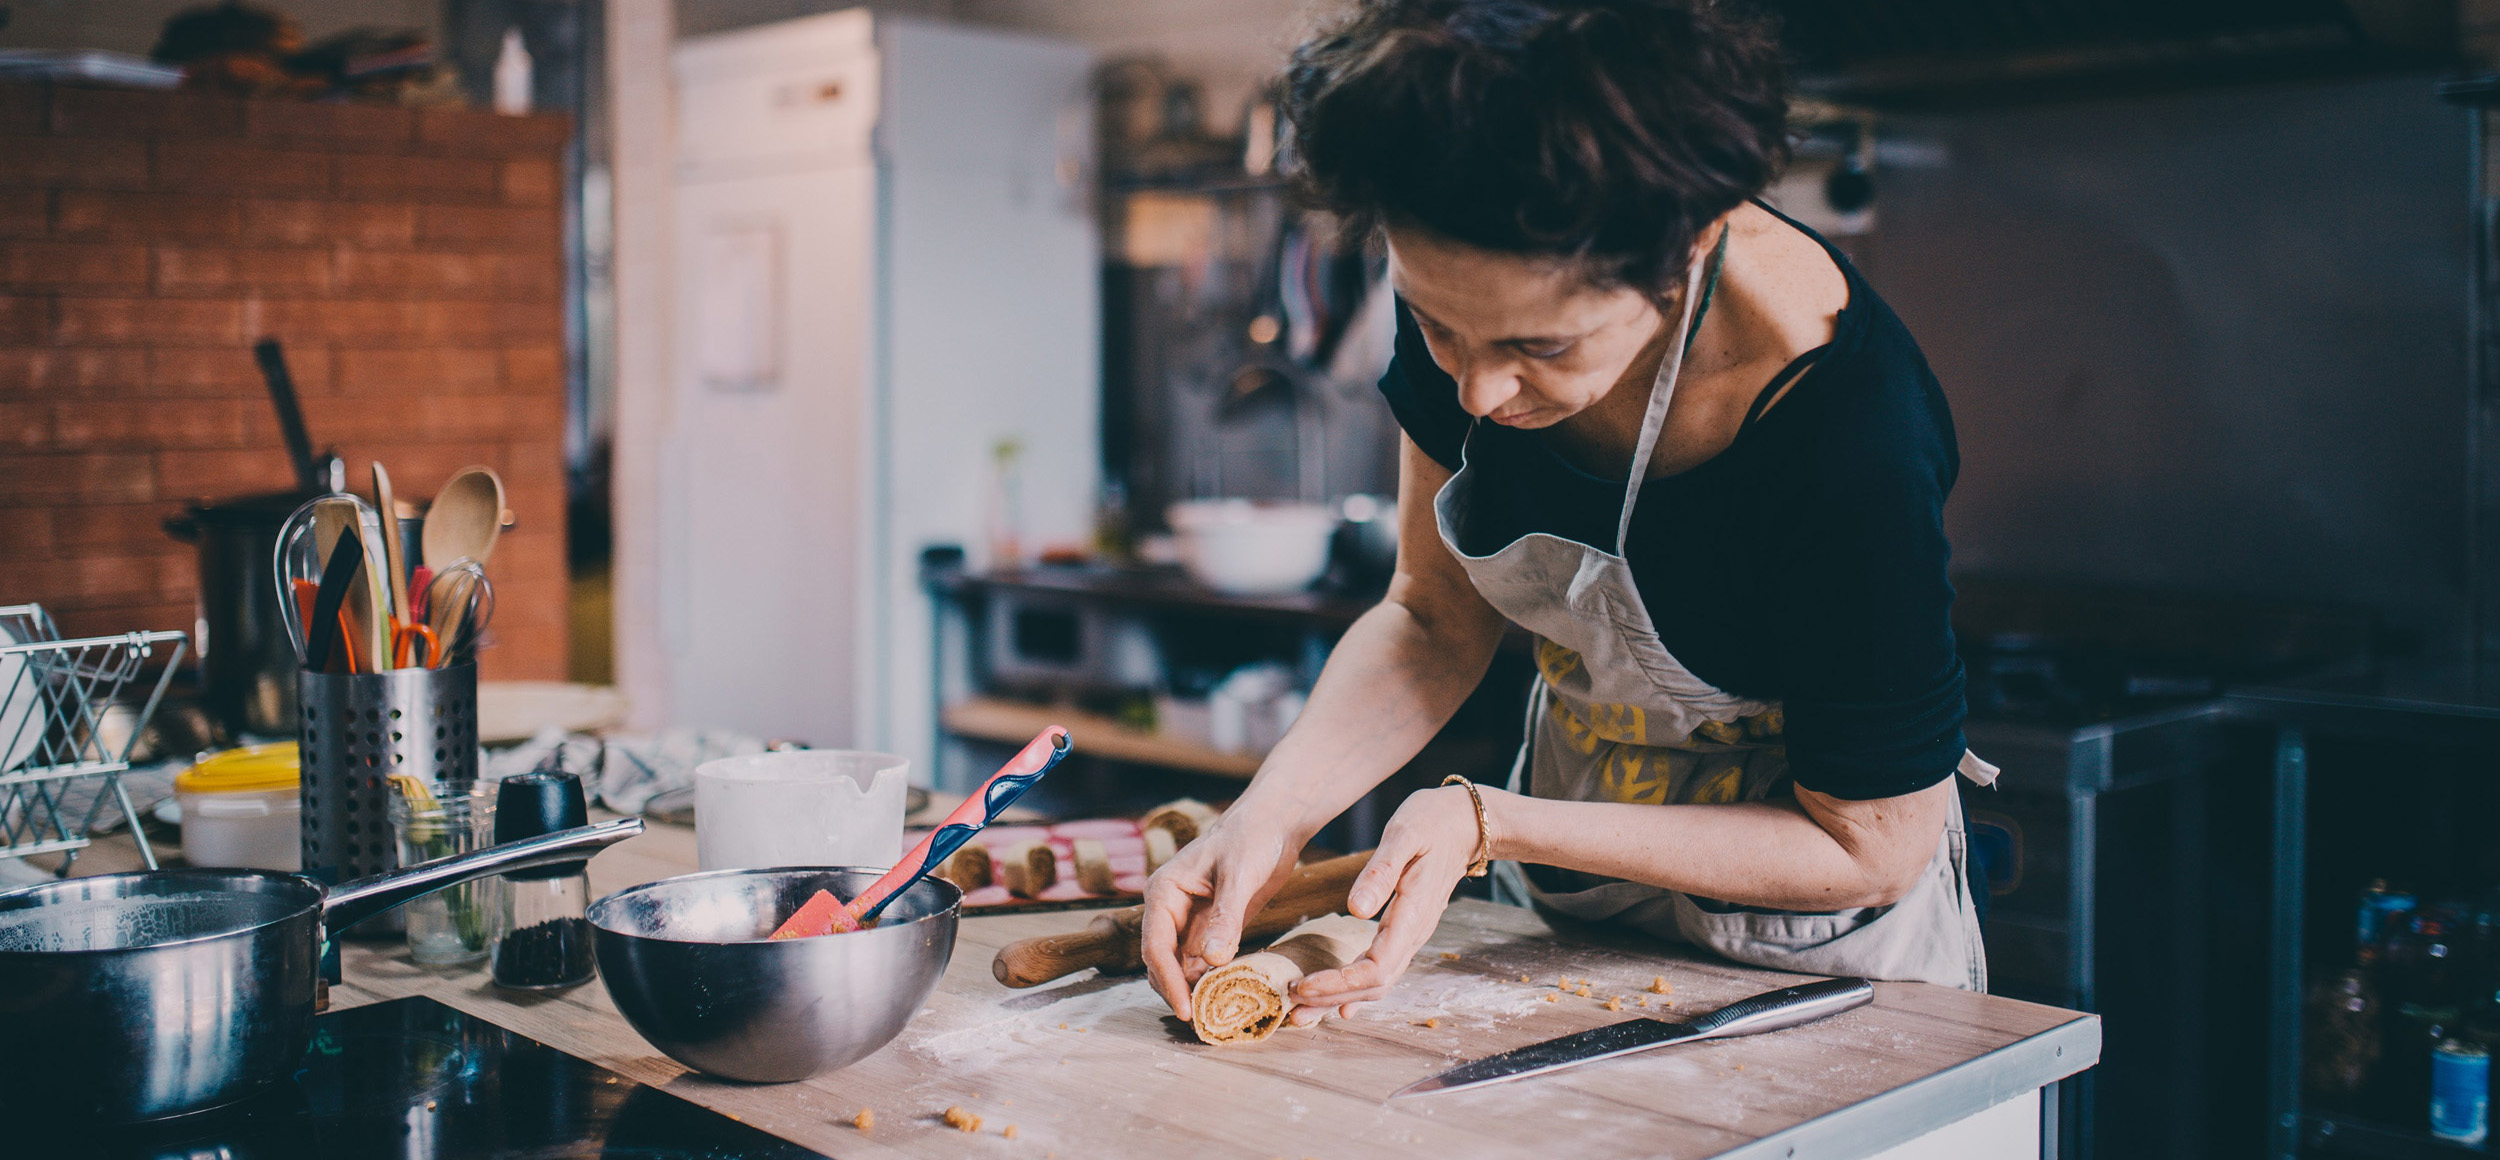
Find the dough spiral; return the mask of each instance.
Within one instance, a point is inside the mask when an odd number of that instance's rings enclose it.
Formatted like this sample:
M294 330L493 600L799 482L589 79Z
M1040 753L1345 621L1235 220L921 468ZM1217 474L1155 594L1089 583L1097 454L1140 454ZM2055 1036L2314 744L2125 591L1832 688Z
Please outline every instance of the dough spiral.
M1293 1006L1289 989L1307 975L1344 966L1367 951L1379 925L1375 921L1337 914L1301 924L1265 950L1244 956L1203 975L1192 990L1193 1029L1201 1040L1214 1045L1263 1041L1280 1026Z

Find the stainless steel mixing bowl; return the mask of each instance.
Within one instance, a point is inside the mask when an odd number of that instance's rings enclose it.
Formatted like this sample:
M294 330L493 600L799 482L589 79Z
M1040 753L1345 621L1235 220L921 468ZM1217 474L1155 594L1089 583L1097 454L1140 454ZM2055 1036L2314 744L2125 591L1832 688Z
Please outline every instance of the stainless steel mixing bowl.
M864 1059L896 1036L933 990L949 962L960 913L961 891L940 879L925 878L898 897L873 929L775 942L768 934L819 888L852 898L884 873L875 868L778 868L715 871L666 879L606 895L589 909L600 974L619 1010L638 1033L673 1060L717 1077L752 1082L793 1082Z

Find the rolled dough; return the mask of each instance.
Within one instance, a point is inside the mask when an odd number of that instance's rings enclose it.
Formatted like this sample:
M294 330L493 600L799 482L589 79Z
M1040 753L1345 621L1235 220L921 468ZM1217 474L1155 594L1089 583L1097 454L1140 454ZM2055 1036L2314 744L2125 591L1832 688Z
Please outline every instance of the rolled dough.
M1072 856L1077 880L1086 891L1096 894L1114 894L1118 892L1114 874L1103 842L1095 839L1080 838L1073 842Z
M1307 975L1344 966L1367 951L1378 928L1377 922L1346 915L1332 915L1301 924L1266 949L1237 959L1202 976L1191 993L1195 1034L1209 1044L1249 1043L1265 1039L1281 1026L1293 1006L1289 990Z
M1187 845L1214 824L1218 817L1218 811L1195 799L1185 798L1161 805L1139 820L1140 831L1160 829L1168 831L1176 848Z
M1055 853L1047 843L1039 841L1025 841L1012 846L1001 855L995 867L997 883L1007 887L1013 894L1028 898L1035 897L1052 885L1057 879Z

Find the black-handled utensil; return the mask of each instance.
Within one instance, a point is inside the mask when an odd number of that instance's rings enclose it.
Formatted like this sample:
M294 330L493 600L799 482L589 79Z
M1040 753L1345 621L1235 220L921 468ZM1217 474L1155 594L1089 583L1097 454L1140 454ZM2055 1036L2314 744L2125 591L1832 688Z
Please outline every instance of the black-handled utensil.
M1861 978L1838 978L1779 989L1742 999L1685 1023L1641 1017L1546 1041L1472 1062L1399 1089L1390 1099L1448 1091L1516 1079L1678 1043L1754 1034L1792 1027L1868 1004L1874 996L1873 983Z
M253 346L254 355L265 381L280 423L282 434L301 489L308 494L327 490L315 460L294 387L280 342L274 338L263 338Z
M316 593L305 658L306 670L317 673L327 672L332 649L342 636L339 612L355 581L363 561L361 537L356 535L340 535L324 569Z

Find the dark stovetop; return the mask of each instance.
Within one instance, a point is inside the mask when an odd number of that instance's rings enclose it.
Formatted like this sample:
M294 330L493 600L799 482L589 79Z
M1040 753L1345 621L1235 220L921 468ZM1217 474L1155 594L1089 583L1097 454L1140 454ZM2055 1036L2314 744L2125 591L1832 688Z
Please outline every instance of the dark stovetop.
M244 1103L167 1122L114 1129L62 1126L60 1139L32 1154L164 1160L216 1157L220 1160L421 1158L703 1158L707 1160L823 1160L822 1156L717 1113L420 996L322 1014L302 1069L289 1081ZM10 1137L25 1140L23 1123L9 1128Z

